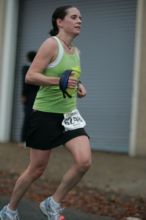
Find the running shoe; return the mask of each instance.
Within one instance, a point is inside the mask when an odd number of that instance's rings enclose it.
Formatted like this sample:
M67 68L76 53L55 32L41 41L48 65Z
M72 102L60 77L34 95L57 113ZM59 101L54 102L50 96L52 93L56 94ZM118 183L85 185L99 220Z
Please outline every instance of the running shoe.
M11 213L7 211L7 206L4 206L2 210L0 212L0 220L20 220L18 214L18 212L15 213L17 214L11 214Z
M64 216L60 214L63 212L63 208L60 207L60 205L57 209L55 206L54 207L50 197L49 198L45 200L40 203L40 209L44 215L48 217L48 220L65 220Z

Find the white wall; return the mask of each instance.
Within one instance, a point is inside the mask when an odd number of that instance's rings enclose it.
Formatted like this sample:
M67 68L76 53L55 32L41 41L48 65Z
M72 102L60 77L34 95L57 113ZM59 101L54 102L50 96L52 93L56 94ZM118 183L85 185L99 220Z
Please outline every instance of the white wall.
M10 137L11 127L11 123L12 107L14 79L15 60L16 44L17 28L18 8L18 0L6 0L2 3L5 3L5 9L3 14L4 22L4 27L5 27L3 31L4 35L3 36L3 44L2 48L3 54L1 64L1 72L0 91L0 141L3 142L8 141Z

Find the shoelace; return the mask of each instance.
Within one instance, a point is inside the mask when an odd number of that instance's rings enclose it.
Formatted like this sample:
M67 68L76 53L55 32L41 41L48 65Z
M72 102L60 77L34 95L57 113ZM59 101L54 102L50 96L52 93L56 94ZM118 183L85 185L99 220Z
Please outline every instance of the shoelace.
M49 206L51 205L46 202L48 201L44 202L46 203L45 206L46 206L46 210L48 213L48 215L52 215L52 216L60 218L58 219L61 220L66 220L63 218L65 217L61 215L64 209L65 208L59 207L56 209L54 208L53 210L51 206Z

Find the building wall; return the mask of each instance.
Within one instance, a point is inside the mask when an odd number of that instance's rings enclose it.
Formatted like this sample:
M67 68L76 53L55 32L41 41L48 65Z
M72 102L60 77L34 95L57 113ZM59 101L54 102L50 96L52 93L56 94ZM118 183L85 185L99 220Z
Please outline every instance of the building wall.
M0 30L2 38L1 39L1 54L0 77L0 141L5 142L10 140L11 127L13 102L14 81L15 77L14 72L15 74L15 65L16 49L17 33L18 9L19 3L18 5L18 0L3 0L0 4L0 14L2 17L2 21L0 18Z
M1 76L2 70L1 72L2 64L2 59L3 55L2 57L3 49L3 40L4 26L4 13L5 9L4 11L5 7L5 0L1 0L0 3L0 83L1 81Z
M75 39L75 44L79 46L81 53L82 75L81 79L86 85L88 92L87 98L78 101L78 106L84 117L86 118L87 124L86 128L91 138L91 142L92 148L99 150L124 152L128 153L129 141L129 131L131 104L133 73L133 61L135 34L135 27L137 0L123 0L122 2L115 0L103 1L87 0L85 5L82 1L75 0L74 4L81 9L84 20L82 32L79 38ZM31 49L35 49L39 47L41 42L46 36L48 27L51 27L51 16L52 12L58 5L58 1L54 0L51 4L47 1L43 0L36 0L26 1L20 0L20 9L21 11L19 19L17 50L17 56L15 80L15 89L13 122L12 137L13 141L20 141L21 124L23 117L23 112L22 103L20 102L22 79L22 67L26 62L26 53ZM68 0L64 0L65 5ZM94 31L94 35L90 34ZM92 57L88 55L92 53ZM94 109L90 107L94 105ZM92 43L89 43L89 38Z
M146 1L144 0L143 0L144 4L143 10L142 39L141 45L142 45L141 51L140 70L139 84L138 99L138 112L137 123L135 139L136 144L134 157L135 155L144 156L146 157L146 63L145 59L146 55ZM1 81L2 75L2 65L4 46L4 32L6 25L6 5L7 1L5 0L0 0L0 100L2 96L1 92L2 84L2 79ZM0 132L4 130L0 120ZM17 5L17 0L12 0L12 2L13 2ZM2 111L2 105L0 105L0 115ZM11 126L10 125L10 122L7 122L7 125ZM13 25L11 27L15 24L17 23L13 21ZM7 100L7 96L3 97ZM10 128L5 129L9 131ZM9 140L9 135L7 139L5 140ZM15 62L15 60L14 59L13 66ZM6 123L5 121L4 121L5 125ZM2 138L0 138L1 142ZM11 108L10 104L9 107ZM9 108L4 108L7 109Z
M146 156L146 1L144 1L143 13L142 36L142 44L141 42L142 48L141 52L140 71L140 78L139 85L140 83L139 89L139 93L138 112L138 121L137 132L136 155L145 156Z

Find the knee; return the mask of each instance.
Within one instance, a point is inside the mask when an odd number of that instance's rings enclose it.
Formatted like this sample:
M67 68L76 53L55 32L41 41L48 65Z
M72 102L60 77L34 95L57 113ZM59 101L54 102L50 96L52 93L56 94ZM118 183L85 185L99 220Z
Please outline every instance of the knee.
M40 177L41 175L42 177L42 173L43 174L45 169L42 167L38 167L36 171L34 172L34 176L36 179Z
M92 162L91 158L88 158L80 160L77 164L78 170L80 173L84 173L88 171L91 166Z
M35 167L32 169L31 167L29 170L29 174L33 181L37 179L44 173L45 167L41 165L39 165Z

